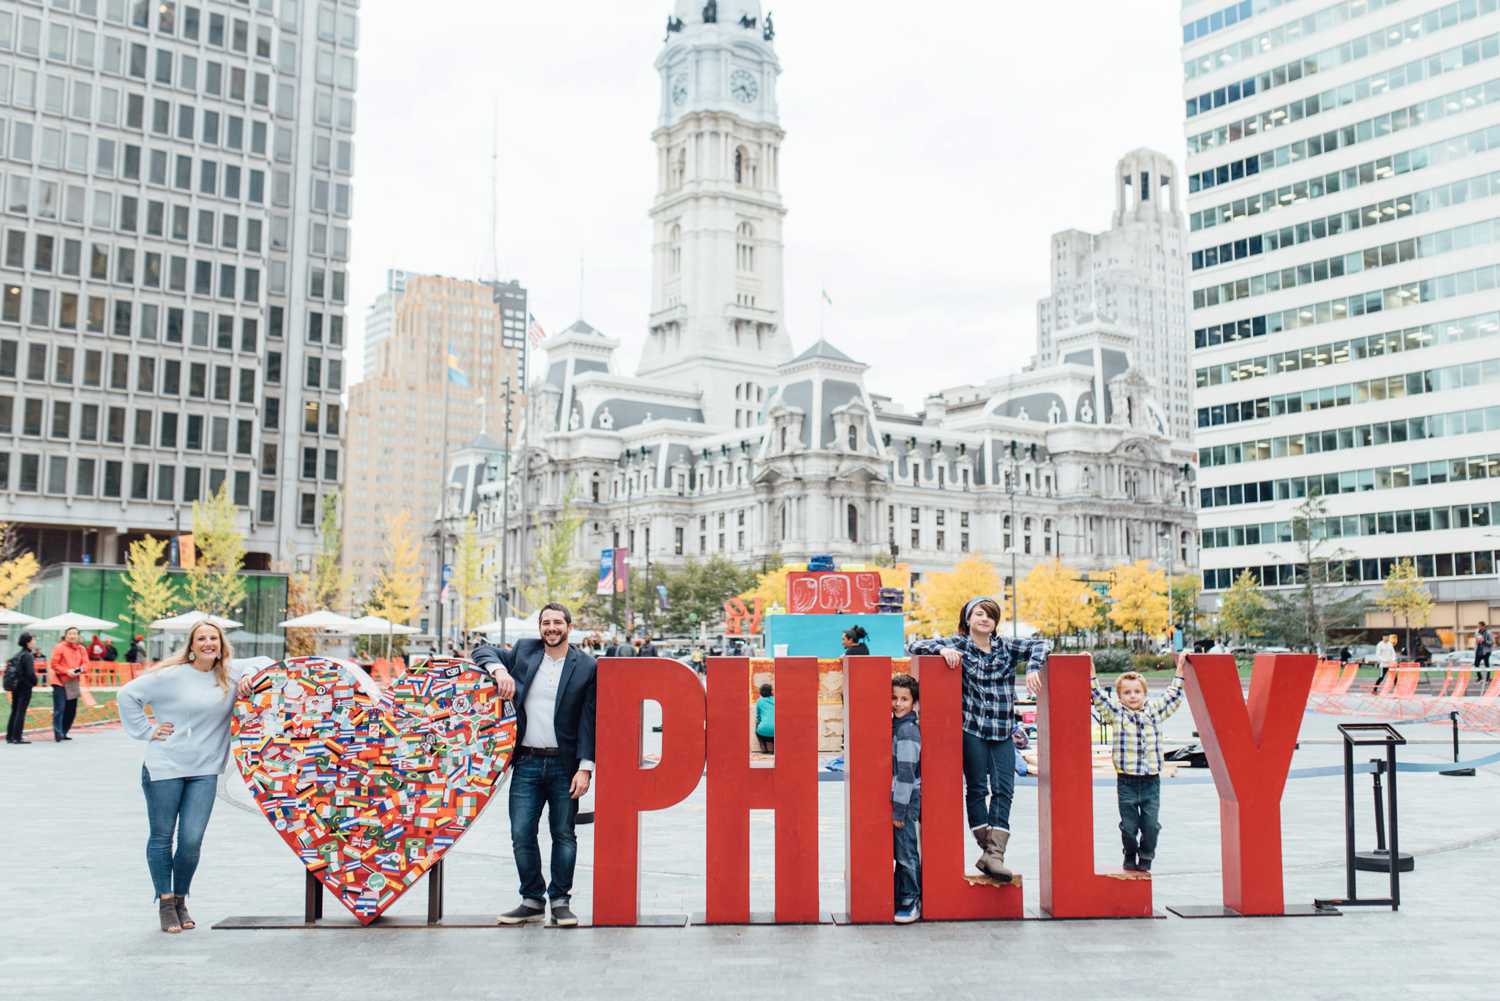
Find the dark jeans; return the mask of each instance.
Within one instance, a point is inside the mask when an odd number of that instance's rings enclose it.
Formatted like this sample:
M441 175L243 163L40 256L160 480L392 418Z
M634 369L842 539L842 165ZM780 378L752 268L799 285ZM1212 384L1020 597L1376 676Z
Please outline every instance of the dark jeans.
M570 899L577 853L575 826L579 803L570 796L571 781L576 771L576 763L571 757L542 757L521 753L515 760L510 781L509 812L513 851L520 881L520 894L524 901L539 904L546 900L566 902ZM541 813L544 804L547 808L551 845L551 886L544 883L538 837Z
M996 741L984 739L965 732L962 739L965 798L968 822L971 829L986 826L1008 830L1015 780L1015 746L1009 738Z
M1124 855L1137 857L1142 861L1151 861L1155 857L1159 834L1160 776L1136 776L1117 774L1117 794Z
M774 754L774 737L756 736L759 743L762 753L770 754Z
M1488 682L1491 665L1490 663L1491 653L1491 649L1486 649L1482 652L1476 651L1474 662L1475 673L1474 676L1477 681Z
M212 812L216 793L217 775L205 775L152 781L144 765L140 774L147 806L149 827L146 856L156 895L171 894L186 896L190 891L191 883L199 861L203 837ZM176 836L175 854L173 849L174 829Z
M26 713L32 696L32 688L25 688L11 693L11 703L6 733L7 741L16 741L22 739L24 735Z
M67 735L71 728L77 713L78 699L67 699L65 687L53 685L52 689L53 711L53 730L55 739L60 740Z
M893 830L893 841L895 866L894 877L894 897L897 910L903 909L921 901L921 874L919 830L920 818L920 792L914 796L907 819L902 827Z

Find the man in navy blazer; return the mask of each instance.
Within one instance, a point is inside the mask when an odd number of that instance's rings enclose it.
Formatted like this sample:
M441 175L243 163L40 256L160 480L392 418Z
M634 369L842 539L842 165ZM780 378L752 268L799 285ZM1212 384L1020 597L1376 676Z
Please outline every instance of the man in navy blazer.
M553 926L576 927L577 919L569 906L577 853L575 826L579 799L589 791L594 767L596 704L596 661L568 643L572 614L563 604L545 604L539 614L540 639L522 639L510 650L499 650L485 643L475 650L471 659L494 676L502 696L513 700L518 716L518 740L510 779L509 810L513 851L520 880L521 905L497 918L502 925L520 925L545 919L549 902ZM544 882L538 836L542 806L546 805L551 839L551 884Z

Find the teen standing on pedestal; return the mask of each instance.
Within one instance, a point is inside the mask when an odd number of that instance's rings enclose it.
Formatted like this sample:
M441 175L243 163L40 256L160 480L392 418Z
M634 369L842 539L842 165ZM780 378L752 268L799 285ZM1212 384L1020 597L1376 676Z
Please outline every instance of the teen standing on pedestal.
M520 905L496 919L503 925L519 925L543 920L549 900L553 926L574 927L579 922L570 905L577 850L575 827L579 801L589 790L594 768L596 697L596 661L568 643L572 615L564 605L546 604L539 613L540 639L520 639L512 650L499 651L487 644L477 648L472 661L493 673L501 696L514 701L518 719L517 744L510 782L509 809L513 851L520 880ZM546 805L551 839L551 885L544 882L538 836L542 806Z
M963 667L962 690L963 765L967 814L972 833L984 853L975 865L981 873L1009 882L1013 875L1004 862L1010 834L1009 823L1015 777L1015 746L1011 737L1015 728L1014 687L1017 662L1027 663L1026 685L1031 694L1039 694L1047 649L1045 638L1007 640L994 635L1002 614L999 605L990 598L978 598L966 603L960 615L957 634L950 638L913 641L908 650L913 656L940 654L950 669Z
M158 901L161 931L175 933L196 927L184 904L199 861L202 840L212 811L218 778L227 763L230 739L229 724L236 695L249 695L251 670L231 668L232 651L218 626L205 620L192 628L185 648L119 690L117 698L120 716L128 736L148 742L140 778L147 806L149 829L146 858ZM145 713L149 704L155 720Z

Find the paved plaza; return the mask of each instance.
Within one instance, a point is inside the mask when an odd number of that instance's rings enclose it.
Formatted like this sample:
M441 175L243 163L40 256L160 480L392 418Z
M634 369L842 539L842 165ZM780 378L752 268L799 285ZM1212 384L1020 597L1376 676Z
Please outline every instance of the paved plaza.
M1500 920L1500 764L1467 779L1417 773L1400 774L1402 848L1417 854L1417 869L1403 881L1403 910L1353 910L1338 918L922 924L910 927L711 928L559 931L542 929L213 931L207 926L229 915L300 915L303 887L301 867L251 804L233 770L223 782L191 900L200 929L173 937L159 933L143 856L146 823L139 786L140 748L116 728L80 731L70 744L6 748L0 767L12 857L0 921L0 981L8 998L31 999L364 997L421 999L642 997L1249 998L1496 998L1494 939ZM1218 816L1214 788L1202 770L1164 782L1162 847L1154 883L1157 906L1220 902ZM1336 777L1291 780L1284 802L1288 902L1343 894L1341 784ZM690 800L642 822L644 911L692 913L704 907L704 789ZM497 802L448 858L447 913L494 914L514 904L515 882L504 802ZM821 898L827 911L843 909L843 787L827 781L822 786ZM1036 788L1022 784L1017 794L1011 862L1022 874L1036 874ZM771 909L771 820L758 814L753 831L752 909ZM1338 763L1332 719L1309 714L1294 769ZM1102 867L1118 865L1113 788L1095 786L1097 857ZM582 827L576 908L588 916L595 844L591 827ZM1372 847L1368 776L1359 777L1360 848ZM1404 750L1403 761L1441 761L1449 748L1424 741ZM390 911L392 915L424 916L426 895L421 884ZM1185 711L1171 721L1169 737L1189 738L1192 719ZM1409 728L1415 740L1437 741L1448 731L1425 724ZM1382 878L1366 874L1362 891L1378 896ZM1493 753L1498 745L1473 743L1465 757ZM1037 880L1025 885L1028 911L1037 906Z

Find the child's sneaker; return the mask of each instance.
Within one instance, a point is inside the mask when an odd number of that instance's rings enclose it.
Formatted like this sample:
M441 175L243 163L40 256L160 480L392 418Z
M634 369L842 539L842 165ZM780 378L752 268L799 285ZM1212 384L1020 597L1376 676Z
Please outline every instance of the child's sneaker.
M917 921L921 918L920 904L914 901L913 903L899 907L895 913L894 922L897 924L909 924Z

